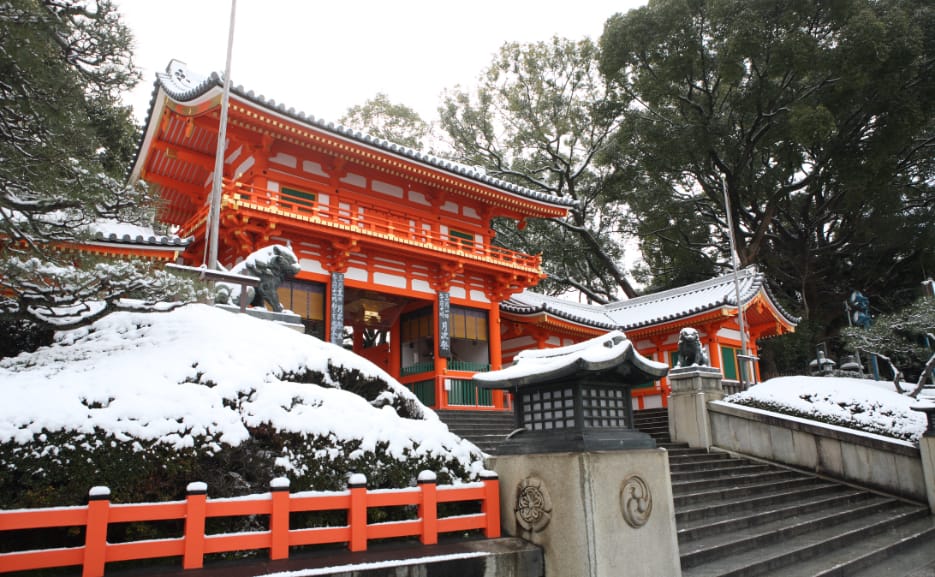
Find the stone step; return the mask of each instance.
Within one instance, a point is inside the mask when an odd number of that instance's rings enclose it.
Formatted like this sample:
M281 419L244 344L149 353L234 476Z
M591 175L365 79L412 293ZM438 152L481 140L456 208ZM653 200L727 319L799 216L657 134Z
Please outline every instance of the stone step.
M735 509L723 509L717 512L702 509L693 519L686 516L678 518L678 539L680 544L722 533L750 528L776 520L807 513L835 508L843 508L859 503L882 498L869 492L856 489L850 490L844 487L836 487L834 492L797 492L787 493L780 499L769 500L761 499L756 506L739 507Z
M909 523L886 534L877 536L870 542L861 543L859 547L843 548L832 560L837 562L833 567L819 571L799 572L791 575L807 575L811 577L837 577L843 575L854 577L878 577L883 576L928 577L935 576L935 517L930 517Z
M640 426L663 426L668 427L669 421L667 415L648 417L642 417L637 414L634 414L634 424Z
M797 478L750 483L738 486L709 489L702 489L688 493L674 494L674 501L677 512L681 506L703 504L713 506L727 499L752 496L770 491L777 492L821 484L821 481L815 478L806 476L801 476Z
M730 455L726 453L710 452L706 452L696 449L689 449L678 451L670 451L669 458L670 464L670 468L685 465L700 463L712 463L730 459Z
M779 506L789 501L826 497L838 494L844 489L841 485L828 482L821 482L817 480L811 483L805 483L795 487L771 488L767 487L753 495L741 496L728 500L713 503L702 501L697 504L687 504L676 509L676 521L680 528L685 523L710 519L719 519L726 515L757 512L763 508Z
M834 522L814 530L806 530L798 525L791 525L777 531L755 533L743 536L743 544L735 546L732 554L692 565L691 561L685 563L683 555L683 577L744 577L769 574L786 576L791 574L793 564L803 567L811 560L831 568L830 564L821 563L820 558L829 558L834 551L847 547L864 550L869 542L879 539L885 541L892 534L912 533L916 529L918 521L928 520L928 510L902 502L892 507L855 516L841 522Z
M868 519L873 519L874 523L886 521L895 515L915 513L918 508L904 504L898 504L892 499L879 498L843 509L821 510L775 519L756 526L711 535L686 542L684 547L680 546L680 555L683 568L696 566L711 561L794 538L815 533L825 529L838 527L848 523L859 523Z
M688 469L681 468L677 471L671 471L671 479L673 483L678 482L699 481L728 478L736 475L740 475L756 473L761 473L773 470L768 464L746 463L742 461L740 463L730 462L724 463L700 464Z
M696 494L701 491L716 493L742 488L748 485L762 485L766 483L779 483L804 479L810 480L811 477L792 471L777 469L769 469L764 472L758 472L720 476L716 478L674 482L672 484L673 495Z
M728 471L745 467L759 466L757 467L773 468L767 464L755 463L747 460L736 458L718 458L720 459L700 460L689 462L676 462L670 461L670 469L673 473L678 475L699 473L709 471Z

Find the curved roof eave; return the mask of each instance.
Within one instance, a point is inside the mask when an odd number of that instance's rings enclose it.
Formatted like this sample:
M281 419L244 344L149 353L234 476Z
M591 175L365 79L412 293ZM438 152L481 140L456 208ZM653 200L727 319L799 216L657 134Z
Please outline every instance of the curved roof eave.
M507 194L562 208L573 208L579 205L578 201L533 190L492 177L478 170L353 130L338 124L326 121L285 106L263 96L247 90L242 85L231 86L231 93L249 102L317 130L325 131L336 137L353 141L362 146L375 148L381 152L399 156L411 162L419 163L496 189ZM185 103L203 97L214 89L223 90L223 79L216 71L205 77L199 77L188 70L184 63L174 60L169 63L166 72L157 74L146 123L149 130L160 89L171 99L181 103ZM143 149L144 136L138 149L131 178L138 177L139 156Z
M536 295L532 299L535 304L513 299L501 303L501 310L517 315L547 314L566 321L599 329L639 330L650 326L674 322L721 309L738 309L733 284L733 275L724 275L696 283L605 305L593 306L590 317L575 313L574 309L590 307L576 303L565 306L557 299L543 295ZM751 305L759 294L763 294L781 320L793 327L801 320L792 315L777 302L763 274L754 267L748 267L739 272L741 285L740 299L745 309ZM693 306L674 306L675 301L695 295L704 295L706 291L715 291L710 299L701 299ZM649 307L657 308L663 303L672 301L673 305L657 313L645 314ZM627 317L642 316L648 317L634 322L627 322ZM633 315L638 310L644 315Z
M543 350L522 359L523 367L518 364L499 370L475 375L473 379L485 388L508 389L535 384L552 382L578 374L591 374L618 371L626 366L653 380L664 377L668 371L668 366L642 356L621 331L613 331L584 342L564 347ZM610 349L610 355L598 355L594 358L589 358L588 348L595 346Z

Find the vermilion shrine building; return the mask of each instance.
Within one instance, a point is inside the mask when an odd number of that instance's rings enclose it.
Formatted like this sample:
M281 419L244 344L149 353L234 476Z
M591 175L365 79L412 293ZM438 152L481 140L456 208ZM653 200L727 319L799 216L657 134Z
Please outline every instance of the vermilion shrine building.
M339 343L351 332L354 351L376 363L413 390L429 407L502 408L510 403L503 393L478 390L470 379L475 372L500 369L521 348L559 346L587 339L615 328L623 328L642 354L657 360L670 360L679 328L691 325L703 331L714 363L731 378L731 347L737 349L736 308L721 297L723 280L601 307L574 304L529 292L543 276L540 258L499 247L494 243L493 218L509 218L521 226L530 218L562 218L574 203L498 180L478 171L315 119L237 87L231 90L221 205L219 262L229 267L255 250L274 243L289 244L300 260L302 272L279 290L282 305L301 316L307 333ZM172 62L164 75L159 73L143 139L130 179L146 181L163 200L159 218L191 241L177 249L184 264L199 265L204 261L207 218L219 124L222 84L218 76L197 77L180 62ZM759 273L745 271L743 300L752 337L767 337L792 330L795 320L774 304ZM664 405L667 388L663 382L633 392L640 407ZM110 239L112 246L131 250L140 241ZM719 306L701 302L707 297L721 298ZM647 312L666 306L669 314ZM661 296L667 304L651 305Z

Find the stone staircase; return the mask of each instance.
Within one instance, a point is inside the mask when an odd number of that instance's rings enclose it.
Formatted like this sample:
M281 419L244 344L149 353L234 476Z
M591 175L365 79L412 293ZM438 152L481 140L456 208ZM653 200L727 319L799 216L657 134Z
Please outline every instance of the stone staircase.
M669 454L681 563L684 577L725 577L764 575L841 577L846 576L935 577L935 519L925 506L761 462L670 443L665 410L637 411L634 421L637 428L652 435Z
M670 443L668 423L668 410L665 408L654 408L634 411L634 428L651 436L655 439L658 445Z
M496 454L497 447L515 428L514 412L496 411L440 410L436 410L437 413L442 421L447 424L451 432L472 442L485 452L489 454Z

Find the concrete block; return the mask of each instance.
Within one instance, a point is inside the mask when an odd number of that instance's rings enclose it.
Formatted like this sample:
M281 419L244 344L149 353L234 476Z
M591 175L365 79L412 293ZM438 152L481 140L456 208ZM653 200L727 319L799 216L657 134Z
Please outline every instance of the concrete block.
M798 462L802 468L813 470L818 470L819 462L818 448L814 436L797 430L792 430L793 454L797 456Z
M771 454L773 460L783 460L791 457L797 459L792 430L780 427L770 426L769 430Z
M872 483L874 480L874 465L866 448L846 443L839 443L841 453L843 477L849 479L866 479ZM885 465L892 467L894 463L890 462ZM882 462L877 465L884 465Z
M833 476L838 475L843 471L843 458L841 452L841 443L836 439L824 437L816 437L818 444L818 472Z

